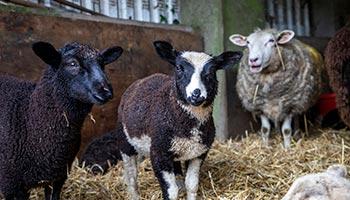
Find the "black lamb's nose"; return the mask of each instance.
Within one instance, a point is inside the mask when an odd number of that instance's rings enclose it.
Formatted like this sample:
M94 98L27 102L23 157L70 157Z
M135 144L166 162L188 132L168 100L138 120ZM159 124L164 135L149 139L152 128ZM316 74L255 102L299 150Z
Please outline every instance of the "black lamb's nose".
M192 96L196 98L200 97L201 93L200 89L195 89L192 94Z

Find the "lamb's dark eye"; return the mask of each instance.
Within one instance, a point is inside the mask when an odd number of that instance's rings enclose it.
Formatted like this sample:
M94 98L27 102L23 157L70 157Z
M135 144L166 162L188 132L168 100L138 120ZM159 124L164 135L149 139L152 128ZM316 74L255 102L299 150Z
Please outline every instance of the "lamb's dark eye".
M247 40L246 43L249 44L251 43Z
M272 43L276 41L273 39L271 39L267 42L271 42Z
M177 65L176 67L176 71L179 72L183 72L184 71L184 67L181 65Z

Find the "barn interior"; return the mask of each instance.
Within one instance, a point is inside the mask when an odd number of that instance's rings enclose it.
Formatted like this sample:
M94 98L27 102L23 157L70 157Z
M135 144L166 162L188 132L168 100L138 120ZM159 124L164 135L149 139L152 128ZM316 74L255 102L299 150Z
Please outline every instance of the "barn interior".
M48 41L58 48L71 41L77 41L90 44L100 49L113 45L123 46L125 52L120 59L106 68L107 73L114 89L114 99L102 106L94 106L90 116L86 119L81 133L82 139L80 155L92 140L116 128L117 111L121 96L128 86L136 80L158 72L168 74L173 74L173 68L157 56L151 43L156 40L165 40L171 42L177 49L201 51L216 55L225 50L244 50L233 45L228 38L235 33L248 35L258 27L263 28L290 29L294 31L298 39L314 47L323 55L328 43L338 30L350 23L350 1L344 0L217 0L212 1L200 0L0 0L0 74L6 74L37 82L46 66L31 50L32 43L39 41ZM242 107L235 88L238 65L229 70L218 72L219 92L215 101L213 114L216 128L216 141L202 169L199 195L205 199L281 199L295 178L305 174L322 171L332 164L340 163L350 168L350 132L338 115L334 96L329 100L333 107L326 113L320 116L320 108L316 105L300 119L303 126L301 136L296 139L291 150L285 150L281 145L281 136L277 133L273 134L271 147L264 147L259 136L260 122ZM127 195L121 172L122 165L118 164L105 175L95 176L75 164L61 196L65 199L126 199ZM151 169L151 164L147 161L140 166L139 179L141 199L161 199L161 191ZM323 94L333 94L325 73ZM43 199L43 190L37 189L31 193L31 199ZM350 76L348 70L344 76Z

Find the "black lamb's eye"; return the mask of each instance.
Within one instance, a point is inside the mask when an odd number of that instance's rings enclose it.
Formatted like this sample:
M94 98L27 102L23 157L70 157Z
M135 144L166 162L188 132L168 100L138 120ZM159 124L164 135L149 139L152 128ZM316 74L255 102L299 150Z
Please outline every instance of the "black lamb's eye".
M73 61L68 64L72 67L76 67L77 65L78 64L74 61Z

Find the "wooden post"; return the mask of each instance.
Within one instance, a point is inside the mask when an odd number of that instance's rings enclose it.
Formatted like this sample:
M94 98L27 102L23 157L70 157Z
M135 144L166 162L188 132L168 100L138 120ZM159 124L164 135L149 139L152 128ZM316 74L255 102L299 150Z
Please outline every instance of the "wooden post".
M309 5L310 4L306 3L303 9L304 13L304 35L306 36L310 36L310 23L309 19L310 21L309 16Z
M90 10L93 10L93 7L92 0L82 0L83 7L84 7Z
M292 0L286 0L287 16L287 25L288 29L292 29L293 31L293 21L292 10L293 12L292 4Z
M173 0L168 0L166 1L167 5L167 14L168 24L172 24L174 19L173 10L172 12L173 6Z
M271 20L269 24L270 28L276 28L276 22L274 8L274 1L272 0L267 0L268 13L269 17Z
M101 8L101 13L104 15L109 16L109 0L101 0L101 5L102 3L101 7L102 9Z
M284 19L283 4L283 0L279 0L278 2L277 9L277 14L278 12L277 16L278 24L278 29L283 30L285 28Z
M135 20L142 21L143 21L143 15L142 6L143 8L142 4L142 0L134 0L134 10Z
M301 17L301 13L300 0L294 0L295 10L296 27L296 32L298 36L301 36L302 34Z
M150 6L151 18L151 22L159 23L160 21L159 11L158 0L150 0Z
M118 0L119 14L119 18L126 19L128 19L127 12L127 0Z

